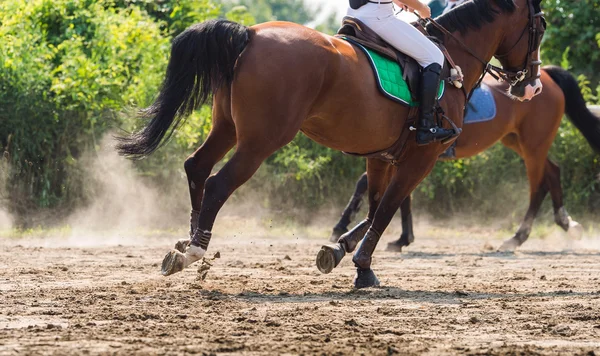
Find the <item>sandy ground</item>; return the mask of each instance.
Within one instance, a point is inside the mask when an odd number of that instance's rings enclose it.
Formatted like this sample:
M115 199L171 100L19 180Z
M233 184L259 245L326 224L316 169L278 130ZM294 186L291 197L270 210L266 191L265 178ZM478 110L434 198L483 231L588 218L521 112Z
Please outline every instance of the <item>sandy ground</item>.
M600 354L600 241L591 239L569 243L564 234L556 233L545 239L532 239L516 254L502 254L493 251L507 235L492 230L417 228L417 242L401 255L380 250L376 252L374 267L383 287L357 291L352 289L353 268L348 258L329 275L320 275L314 264L315 255L329 229L323 226L317 233L297 232L240 233L215 234L210 250L221 254L204 281L197 280L197 268L191 268L175 276L164 278L159 273L161 259L177 238L166 234L134 241L120 237L92 239L76 235L69 239L0 239L0 354L287 354L507 354ZM386 234L382 245L397 235L393 232Z

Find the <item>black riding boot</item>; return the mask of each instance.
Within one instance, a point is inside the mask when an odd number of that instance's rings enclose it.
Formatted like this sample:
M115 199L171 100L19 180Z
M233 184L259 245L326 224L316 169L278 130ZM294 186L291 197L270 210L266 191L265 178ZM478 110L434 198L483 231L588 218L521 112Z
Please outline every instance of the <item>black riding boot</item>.
M420 112L419 125L416 136L417 144L420 146L425 145L452 137L457 133L452 129L446 129L438 126L435 117L435 108L440 82L440 77L442 68L437 62L423 68L420 86Z

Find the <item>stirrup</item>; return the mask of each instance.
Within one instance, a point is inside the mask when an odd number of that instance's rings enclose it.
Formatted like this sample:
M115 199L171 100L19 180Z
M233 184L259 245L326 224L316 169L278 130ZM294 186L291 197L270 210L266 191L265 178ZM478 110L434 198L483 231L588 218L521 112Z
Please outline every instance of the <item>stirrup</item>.
M418 146L425 146L434 143L439 142L443 142L450 139L454 139L459 136L454 129L448 129L441 127L436 126L427 129L423 128L419 128L417 132L416 139ZM428 138L427 139L419 140L420 134Z
M444 119L449 122L452 127L453 134L449 137L445 139L442 140L442 144L445 145L455 142L456 140L462 132L462 128L458 128L454 122L443 113L441 115L443 119Z

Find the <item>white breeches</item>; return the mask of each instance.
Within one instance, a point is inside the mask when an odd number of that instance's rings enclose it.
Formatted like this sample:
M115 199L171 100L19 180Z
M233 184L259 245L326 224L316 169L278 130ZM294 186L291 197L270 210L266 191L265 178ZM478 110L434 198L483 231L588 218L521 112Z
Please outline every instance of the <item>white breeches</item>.
M383 4L369 3L356 10L348 8L347 15L357 18L368 26L387 42L401 52L408 55L416 60L423 68L433 63L437 63L443 66L444 56L440 49L419 31L410 24L401 20L394 15L394 9L393 4Z

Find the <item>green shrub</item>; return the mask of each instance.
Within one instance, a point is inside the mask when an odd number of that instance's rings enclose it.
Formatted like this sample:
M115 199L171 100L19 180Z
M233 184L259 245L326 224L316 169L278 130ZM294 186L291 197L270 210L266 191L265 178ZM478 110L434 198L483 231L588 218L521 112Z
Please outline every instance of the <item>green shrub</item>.
M160 82L169 47L168 39L163 36L157 23L136 6L123 9L109 7L110 2L75 0L39 0L24 2L17 0L0 1L0 130L0 142L10 156L11 165L10 190L13 213L24 216L33 208L67 207L85 196L78 159L84 151L96 148L99 140L106 131L120 122L119 112L126 106L146 105L154 95Z

